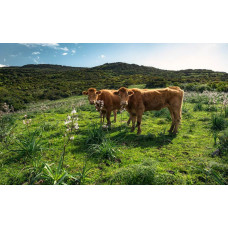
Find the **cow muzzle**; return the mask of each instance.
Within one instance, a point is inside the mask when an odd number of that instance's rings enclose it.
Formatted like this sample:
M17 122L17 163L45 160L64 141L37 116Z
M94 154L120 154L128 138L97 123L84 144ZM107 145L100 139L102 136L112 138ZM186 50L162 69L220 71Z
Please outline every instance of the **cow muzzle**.
M90 104L93 105L95 104L95 101L90 101Z
M128 102L127 101L123 101L122 100L121 105L124 106L128 105Z

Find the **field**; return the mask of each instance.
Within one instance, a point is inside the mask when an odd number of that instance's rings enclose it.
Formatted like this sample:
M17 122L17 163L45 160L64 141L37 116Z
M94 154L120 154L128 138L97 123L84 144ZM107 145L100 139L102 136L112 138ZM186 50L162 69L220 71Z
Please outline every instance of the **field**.
M172 120L167 109L144 113L142 123L142 134L137 136L136 131L132 133L127 125L128 115L126 111L117 115L117 122L113 123L113 115L111 129L106 128L100 121L100 117L94 106L88 104L86 96L74 96L60 100L40 102L27 105L26 109L13 113L8 110L1 118L0 143L0 184L90 184L94 185L113 184L186 184L193 185L228 184L228 155L227 151L228 135L227 126L228 120L227 93L207 92L202 93L186 92L183 106L182 123L176 136L167 134ZM142 89L145 85L136 85ZM76 113L71 111L75 109Z

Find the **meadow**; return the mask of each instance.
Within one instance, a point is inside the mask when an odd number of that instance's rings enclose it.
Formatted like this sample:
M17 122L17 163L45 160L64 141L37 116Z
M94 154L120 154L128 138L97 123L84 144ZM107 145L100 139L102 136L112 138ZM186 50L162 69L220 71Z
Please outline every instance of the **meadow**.
M96 111L94 106L89 104L86 96L72 96L68 98L52 101L45 101L27 104L26 109L14 112L6 105L0 115L0 185L12 184L16 185L39 184L85 184L90 185L117 184L180 185L201 185L228 184L228 94L221 92L212 92L204 91L203 93L197 92L185 92L182 114L182 122L177 136L167 134L171 123L171 118L167 109L144 113L142 123L142 134L137 136L136 131L132 133L126 123L129 115L126 111L118 114L116 124L111 116L112 123L111 130L101 123L99 112ZM146 85L133 85L129 86L142 88Z

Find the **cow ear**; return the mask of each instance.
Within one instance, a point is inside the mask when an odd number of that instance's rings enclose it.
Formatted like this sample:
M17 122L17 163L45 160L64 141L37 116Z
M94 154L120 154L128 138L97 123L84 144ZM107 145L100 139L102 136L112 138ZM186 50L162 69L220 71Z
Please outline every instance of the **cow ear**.
M135 93L134 92L130 90L129 92L128 90L128 95L131 96Z
M119 93L120 92L116 91L112 93L115 95L119 95Z
M84 95L88 95L88 92L87 91L83 91L82 94Z
M101 91L97 91L96 94L101 94Z

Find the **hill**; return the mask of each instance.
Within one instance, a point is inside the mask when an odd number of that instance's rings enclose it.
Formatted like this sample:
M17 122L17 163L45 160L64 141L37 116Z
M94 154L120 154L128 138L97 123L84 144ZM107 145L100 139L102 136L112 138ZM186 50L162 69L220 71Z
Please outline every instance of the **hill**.
M80 95L82 91L91 87L95 87L98 89L108 88L106 89L117 89L122 86L126 86L138 84L144 84L149 88L163 87L171 85L178 85L187 90L196 90L198 91L209 90L228 91L228 74L223 72L216 72L209 70L190 70L173 71L157 69L157 68L117 62L118 63L107 63L103 65L90 68L65 66L48 64L39 64L37 65L31 64L19 67L6 67L0 68L0 103L7 103L14 106L15 110L18 110L24 107L26 103L36 102L40 100L54 100L68 97L74 95Z

